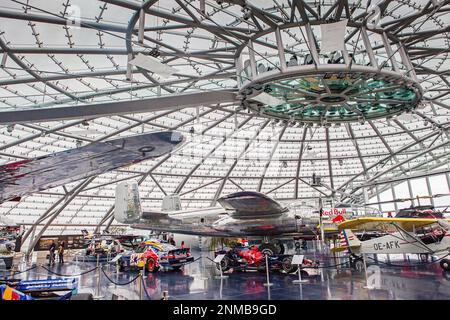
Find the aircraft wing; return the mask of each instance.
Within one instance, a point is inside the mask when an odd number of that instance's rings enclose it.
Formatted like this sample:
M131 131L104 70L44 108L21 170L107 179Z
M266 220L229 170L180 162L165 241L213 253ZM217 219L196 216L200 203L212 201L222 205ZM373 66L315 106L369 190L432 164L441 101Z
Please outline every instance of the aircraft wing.
M349 220L343 222L338 225L338 229L341 230L347 229L354 230L379 230L389 232L393 231L397 231L394 225L394 223L398 225L407 231L412 231L415 229L428 225L432 224L437 222L437 219L425 218L399 218L377 217L362 217ZM446 221L450 221L450 219L445 219Z
M218 202L228 213L230 215L237 219L262 218L269 218L278 216L287 211L288 209L269 197L261 193L252 191L244 191L242 192L238 192L219 198Z
M100 174L125 166L164 155L171 152L185 140L180 133L168 131L169 132L156 132L100 142L94 142L82 147L52 154L33 159L21 161L0 166L0 203L17 198L35 192L66 184L71 182Z
M219 207L209 207L205 208L198 208L182 210L170 211L159 211L155 210L142 212L142 218L151 220L154 219L182 219L197 218L199 219L204 218L215 217L227 213L223 208Z
M361 247L359 246L351 246L349 247L337 247L331 248L330 252L335 253L346 251L355 249Z

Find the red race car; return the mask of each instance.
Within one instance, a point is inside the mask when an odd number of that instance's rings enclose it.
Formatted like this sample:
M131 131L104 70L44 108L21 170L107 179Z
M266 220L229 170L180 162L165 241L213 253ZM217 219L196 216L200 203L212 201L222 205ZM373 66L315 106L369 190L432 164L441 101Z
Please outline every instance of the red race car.
M119 266L121 270L128 268L143 268L145 264L146 272L157 272L161 267L163 268L176 270L181 268L185 264L193 262L194 258L191 254L190 248L178 248L167 243L155 240L148 240L143 242L133 251L128 254L124 254L119 260Z
M264 272L266 267L265 255L259 250L257 246L246 247L244 246L238 245L228 250L220 250L215 252L215 256L222 254L225 255L220 264L215 265L219 270L221 264L222 271L226 271L230 269L241 270L256 270ZM288 254L277 254L268 256L268 266L270 271L282 271L286 273L291 273L297 270L298 266L292 264L292 260L293 256ZM303 266L313 267L319 264L318 263L305 259L304 260Z

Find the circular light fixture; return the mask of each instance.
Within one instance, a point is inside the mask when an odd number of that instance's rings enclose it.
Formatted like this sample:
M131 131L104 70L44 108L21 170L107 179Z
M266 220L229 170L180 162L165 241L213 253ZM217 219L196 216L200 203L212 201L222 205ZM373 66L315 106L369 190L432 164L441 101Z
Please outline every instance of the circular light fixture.
M258 83L245 85L240 92L245 96L244 100L250 110L262 116L278 119L288 119L292 121L317 123L344 122L359 122L363 119L368 120L397 115L416 108L422 97L422 91L418 84L403 76L392 72L381 71L377 73L368 73L349 71L330 72L305 74L299 72L295 75L273 77L265 79L258 79ZM264 88L264 95L271 95L270 103L263 104L257 102L261 93L261 87Z

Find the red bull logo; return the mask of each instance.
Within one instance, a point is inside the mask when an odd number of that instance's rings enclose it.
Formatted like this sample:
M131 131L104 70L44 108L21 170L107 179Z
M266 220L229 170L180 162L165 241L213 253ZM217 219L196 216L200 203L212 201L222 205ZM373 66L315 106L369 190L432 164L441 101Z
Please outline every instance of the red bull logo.
M348 213L346 208L341 209L335 208L333 209L327 210L323 210L323 215L340 215Z
M340 223L346 220L345 219L342 215L338 214L340 215L338 215L334 218L332 220L333 223Z

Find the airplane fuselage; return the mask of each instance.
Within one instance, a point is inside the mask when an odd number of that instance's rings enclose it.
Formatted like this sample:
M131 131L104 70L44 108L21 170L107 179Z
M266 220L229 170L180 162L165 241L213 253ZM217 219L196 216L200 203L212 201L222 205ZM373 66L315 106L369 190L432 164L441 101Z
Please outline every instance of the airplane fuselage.
M402 232L395 232L395 233L372 239L361 242L361 247L352 250L356 253L375 254L401 254L405 253L418 254L429 254L439 252L448 251L450 247L450 236L444 236L441 241L438 241L433 243L425 244L418 240L414 233Z
M309 218L297 219L293 213L286 212L274 217L249 217L245 219L241 218L238 219L226 214L204 214L200 220L198 213L190 215L185 213L176 214L176 213L158 218L154 216L150 219L141 218L138 222L132 225L133 228L161 231L184 234L223 237L271 236L279 236L287 234L294 234L311 236L319 234L318 223L318 219Z

